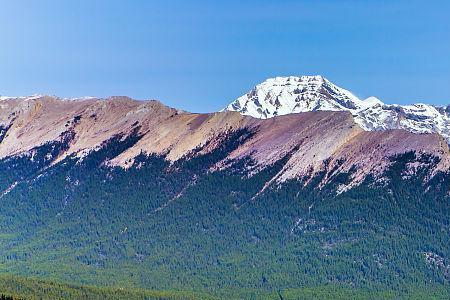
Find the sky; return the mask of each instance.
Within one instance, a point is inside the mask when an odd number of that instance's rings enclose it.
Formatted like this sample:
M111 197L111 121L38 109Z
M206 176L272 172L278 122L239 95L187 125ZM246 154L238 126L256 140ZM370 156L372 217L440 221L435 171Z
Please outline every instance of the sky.
M301 75L322 75L334 83L351 91L360 98L376 96L387 103L405 104L419 102L441 105L450 104L450 1L370 1L322 0L314 1L267 0L187 1L153 1L83 0L73 1L1 0L0 19L0 95L15 96L47 94L65 97L126 95L138 99L158 99L167 105L195 112L217 111L267 78L278 76Z

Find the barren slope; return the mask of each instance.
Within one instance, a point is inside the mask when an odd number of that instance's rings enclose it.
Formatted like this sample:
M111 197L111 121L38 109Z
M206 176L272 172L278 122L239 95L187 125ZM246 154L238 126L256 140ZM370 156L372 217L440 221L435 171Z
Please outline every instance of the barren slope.
M444 140L437 134L416 134L401 130L365 132L354 121L350 112L326 111L309 112L276 117L264 120L242 115L236 112L225 112L206 114L189 113L168 107L157 101L138 101L123 97L114 97L106 99L86 99L74 101L66 101L51 96L38 97L0 100L0 124L3 128L0 134L0 157L6 157L25 153L38 146L50 141L60 140L64 134L70 133L71 137L69 149L54 161L59 160L70 154L82 155L99 147L106 141L117 135L128 135L136 131L141 137L137 143L116 157L110 159L109 164L130 167L135 157L142 152L165 155L168 160L177 160L196 149L206 152L214 148L231 132L240 129L247 129L255 134L231 153L218 167L225 167L230 164L230 160L251 157L257 162L252 171L256 171L279 160L289 154L290 158L275 179L282 181L292 178L308 176L322 170L328 171L327 176L348 171L355 166L354 182L359 182L369 173L377 174L384 170L392 156L410 151L415 151L420 154L430 154L442 160L437 168L445 169L449 168L449 149Z

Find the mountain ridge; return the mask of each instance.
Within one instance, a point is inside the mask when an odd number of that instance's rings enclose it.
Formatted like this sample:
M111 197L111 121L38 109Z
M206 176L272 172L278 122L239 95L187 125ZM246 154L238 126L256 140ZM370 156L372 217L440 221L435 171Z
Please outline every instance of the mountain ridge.
M105 142L119 135L126 137L136 133L140 137L135 143L116 156L109 158L106 164L126 168L132 167L136 157L142 153L160 155L173 162L192 155L198 148L202 149L197 155L210 152L217 148L228 134L244 129L253 132L253 136L234 150L221 162L211 168L222 168L230 165L232 161L251 158L256 164L247 171L256 172L275 163L289 153L291 157L272 181L281 182L294 178L313 176L319 172L339 166L339 172L347 172L356 166L352 184L358 184L369 174L379 176L389 165L389 157L410 151L439 157L440 163L436 166L436 170L446 170L450 167L448 145L435 134L419 135L400 130L388 130L376 132L366 132L360 129L349 111L325 111L321 110L280 116L268 119L258 119L232 111L203 114L191 113L168 107L158 101L139 101L126 97L111 97L106 99L84 98L79 101L63 101L59 98L46 96L35 96L25 99L20 98L0 101L0 121L1 129L0 158L21 155L33 155L33 149L46 143L65 139L67 146L63 152L52 158L57 163L67 157L75 156L79 159L100 148ZM368 152L372 152L372 156L366 157Z
M325 110L343 110L350 111L359 125L365 130L370 131L392 129L404 129L416 133L428 133L435 132L441 134L450 143L450 106L437 106L420 103L409 105L385 104L376 97L371 97L361 100L350 92L334 84L322 76L316 75L314 76L295 76L270 78L257 85L246 94L236 99L227 106L225 110L237 111L245 115L249 115L258 118L268 118L280 115L310 111Z
M351 111L313 111L259 119L231 111L203 114L183 112L155 101L141 102L125 97L63 101L50 97L35 97L27 100L3 100L0 105L0 199L2 206L0 217L0 263L3 273L53 279L70 283L165 290L196 290L228 299L260 299L260 290L288 299L305 298L294 294L287 296L286 289L294 287L331 286L368 290L367 297L377 298L375 291L404 290L409 286L426 290L437 286L447 292L450 282L449 210L450 164L449 145L438 133L417 134L401 129L365 131L355 121Z

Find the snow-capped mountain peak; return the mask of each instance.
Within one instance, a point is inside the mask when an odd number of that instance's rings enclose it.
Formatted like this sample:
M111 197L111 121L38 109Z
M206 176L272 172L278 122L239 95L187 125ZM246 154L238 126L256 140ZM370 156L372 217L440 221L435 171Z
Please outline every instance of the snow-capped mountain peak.
M254 87L251 91L232 102L226 109L240 112L244 114L259 118L269 118L278 115L283 115L291 113L320 110L331 110L335 111L349 109L358 109L362 104L360 100L350 92L335 85L320 75L315 76L285 77L277 77L268 79L262 83Z
M376 97L373 96L369 97L364 100L363 101L363 105L367 107L371 107L377 105L384 105L384 103L379 99Z
M395 129L404 129L417 133L430 133L435 132L441 134L450 143L450 107L438 107L426 104L400 105L386 104L374 96L361 100L349 91L334 84L322 76L316 75L314 76L295 76L270 78L257 85L246 94L238 98L227 106L224 110L237 111L242 114L264 119L287 114L321 110L336 111L350 111L356 122L366 131Z

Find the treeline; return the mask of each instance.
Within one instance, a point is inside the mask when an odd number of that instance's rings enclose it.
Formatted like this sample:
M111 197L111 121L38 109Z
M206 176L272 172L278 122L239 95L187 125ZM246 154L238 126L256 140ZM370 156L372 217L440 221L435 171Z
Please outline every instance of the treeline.
M265 187L266 182L279 172L290 154L273 165L248 176L255 163L249 158L231 163L231 168L213 171L212 167L253 134L244 130L225 135L219 148L206 155L198 148L190 157L171 164L161 156L139 154L133 167L126 169L106 167L104 161L119 154L137 141L140 136L118 137L81 160L69 158L53 166L46 165L47 152L59 151L57 145L47 145L37 150L33 159L42 165L32 168L29 156L0 162L0 178L6 189L11 182L20 182L1 200L0 227L0 264L4 270L13 270L18 275L51 278L83 285L122 286L130 293L135 288L154 290L169 290L168 294L186 290L205 291L192 296L207 297L212 294L220 298L267 299L300 299L309 292L326 298L328 294L380 298L391 295L411 295L430 290L445 296L449 287L445 266L450 266L450 203L448 194L450 175L439 173L428 181L428 172L436 162L434 158L409 153L394 158L383 180L368 177L361 185L340 194L336 194L336 188L347 183L352 174L340 174L325 186L320 185L324 172L309 180L294 180ZM56 287L55 297L78 296L79 288L70 289L70 294L58 294L69 288ZM92 289L105 297L122 290ZM432 253L443 259L438 263L427 260L424 253ZM406 170L417 161L421 162L412 177ZM6 294L16 295L13 291L0 288ZM44 284L45 289L53 290L53 284Z

